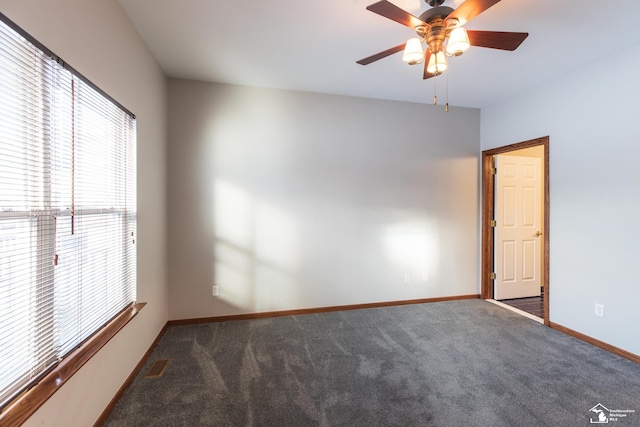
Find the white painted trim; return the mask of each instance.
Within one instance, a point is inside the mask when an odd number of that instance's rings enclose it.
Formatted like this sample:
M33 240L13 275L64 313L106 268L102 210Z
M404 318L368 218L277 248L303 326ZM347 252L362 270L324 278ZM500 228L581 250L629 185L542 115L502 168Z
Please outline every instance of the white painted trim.
M544 324L544 323L543 319L526 312L508 305L496 300L492 299L486 299L486 301L490 302L497 305L512 311L516 313L526 317L539 323Z

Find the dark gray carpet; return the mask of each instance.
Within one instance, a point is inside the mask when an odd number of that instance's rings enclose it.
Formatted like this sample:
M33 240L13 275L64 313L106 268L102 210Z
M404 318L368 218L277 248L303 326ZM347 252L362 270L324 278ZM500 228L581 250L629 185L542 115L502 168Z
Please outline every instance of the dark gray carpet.
M112 412L106 426L437 426L586 426L595 413L588 411L599 403L610 409L636 410L613 424L619 427L640 425L640 365L609 353L482 300L468 300L243 321L169 327L145 366ZM153 379L142 378L153 361L160 358L171 358L164 377Z

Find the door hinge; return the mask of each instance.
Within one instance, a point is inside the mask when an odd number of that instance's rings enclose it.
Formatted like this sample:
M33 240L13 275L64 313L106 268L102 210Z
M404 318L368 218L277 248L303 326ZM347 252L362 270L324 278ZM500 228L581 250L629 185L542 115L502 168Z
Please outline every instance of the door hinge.
M490 226L492 227L496 227L497 225L497 221L495 220L490 220Z
M497 168L493 167L490 170L491 175L496 175L497 173Z
M490 279L493 280L497 279L497 276L495 272L491 272L490 275Z

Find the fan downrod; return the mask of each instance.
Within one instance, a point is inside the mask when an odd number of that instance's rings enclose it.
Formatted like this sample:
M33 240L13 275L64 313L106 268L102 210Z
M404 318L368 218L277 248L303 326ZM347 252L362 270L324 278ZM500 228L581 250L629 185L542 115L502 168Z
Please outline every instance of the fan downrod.
M432 7L436 7L441 5L443 4L445 0L425 0L426 3Z

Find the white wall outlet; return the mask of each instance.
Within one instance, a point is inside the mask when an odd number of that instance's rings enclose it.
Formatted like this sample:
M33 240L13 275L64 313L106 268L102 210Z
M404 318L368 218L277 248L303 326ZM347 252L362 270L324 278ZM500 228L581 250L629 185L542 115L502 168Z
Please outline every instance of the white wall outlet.
M404 283L410 283L410 275L409 273L405 273L404 276Z
M429 280L429 276L428 272L423 272L422 280L423 282L427 282Z
M602 304L596 303L595 306L595 310L594 312L596 316L600 317L604 317L604 305Z
M216 297L219 296L219 286L217 285L212 285L212 296Z

